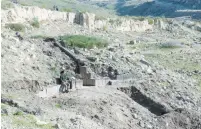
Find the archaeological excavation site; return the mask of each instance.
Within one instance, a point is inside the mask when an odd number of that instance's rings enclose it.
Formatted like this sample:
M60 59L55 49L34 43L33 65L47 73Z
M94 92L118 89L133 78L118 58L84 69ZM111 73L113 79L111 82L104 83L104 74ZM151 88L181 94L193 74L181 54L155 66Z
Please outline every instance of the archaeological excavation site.
M1 129L201 129L201 0L40 0L1 0Z

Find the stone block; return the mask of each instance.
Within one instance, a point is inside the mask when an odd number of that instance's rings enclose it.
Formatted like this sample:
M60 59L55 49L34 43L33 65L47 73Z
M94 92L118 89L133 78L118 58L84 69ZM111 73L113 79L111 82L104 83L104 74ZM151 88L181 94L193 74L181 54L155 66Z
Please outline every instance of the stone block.
M80 69L80 73L83 78L85 77L83 76L85 76L87 72L87 68L85 66L81 66Z
M96 81L94 80L96 79L83 79L83 86L95 86Z
M85 79L90 79L91 77L91 73L87 73L82 77Z

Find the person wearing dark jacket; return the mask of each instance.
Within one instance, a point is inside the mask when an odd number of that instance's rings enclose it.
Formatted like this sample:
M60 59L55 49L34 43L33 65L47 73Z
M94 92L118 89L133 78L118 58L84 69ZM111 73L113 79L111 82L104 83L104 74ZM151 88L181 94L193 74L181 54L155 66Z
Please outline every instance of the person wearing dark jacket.
M60 73L60 75L61 85L59 91L60 89L60 92L64 93L68 93L69 82L67 81L69 80L64 71L63 69Z

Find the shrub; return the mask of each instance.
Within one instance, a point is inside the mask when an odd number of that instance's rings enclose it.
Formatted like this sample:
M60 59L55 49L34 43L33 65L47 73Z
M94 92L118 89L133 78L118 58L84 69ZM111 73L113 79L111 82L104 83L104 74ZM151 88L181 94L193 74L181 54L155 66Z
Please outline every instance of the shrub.
M44 4L40 7L46 9L48 7Z
M135 20L144 21L145 19L145 17L139 16L135 17L136 16L130 17Z
M153 25L154 21L153 19L148 19L148 23L151 25Z
M60 108L61 108L61 105L60 104L56 104L55 107Z
M23 112L22 111L18 111L16 112L12 115L22 116L23 114Z
M139 17L139 19L137 20L143 21L146 19L143 17Z
M23 32L25 29L24 25L23 24L15 23L9 23L11 24L6 24L6 28L9 28L14 31L19 31Z
M39 28L40 26L40 24L37 18L34 18L32 22L31 23L32 26L36 28Z
M115 20L111 19L110 18L109 23L114 24L115 22Z
M96 15L95 18L95 20L106 20L106 17L98 15Z
M23 6L30 6L26 3L20 2L22 3L19 3Z
M3 9L7 9L15 7L13 5L13 3L11 3L11 2L6 0L2 0L1 3L1 8Z
M72 12L72 9L68 8L65 8L61 10L64 12Z
M106 41L95 37L91 37L80 35L74 35L70 36L63 36L59 37L62 39L60 40L63 40L65 44L69 46L83 48L87 48L89 49L95 47L95 46L99 48L104 47L108 46L107 45L107 42Z
M15 116L11 117L12 121L12 124L20 128L25 128L30 127L40 129L55 129L50 123L44 124L38 124L36 119L35 116L31 115L27 115L25 114L22 116Z
M104 25L103 27L103 31L106 31L107 29L107 25Z
M86 10L80 10L77 12L82 13L86 13L88 11Z
M181 44L173 41L171 42L167 42L160 45L160 48L169 49L180 48L181 46Z

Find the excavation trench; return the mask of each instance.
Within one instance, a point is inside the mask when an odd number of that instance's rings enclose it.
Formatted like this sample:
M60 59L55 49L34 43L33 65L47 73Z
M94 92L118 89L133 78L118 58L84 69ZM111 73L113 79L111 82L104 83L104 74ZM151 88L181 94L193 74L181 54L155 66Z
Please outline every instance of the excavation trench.
M165 114L169 112L170 110L168 109L164 106L158 102L155 101L149 97L148 97L141 92L141 91L136 88L137 87L131 86L133 87L122 87L117 89L125 93L131 97L134 101L146 108L152 113L158 116L164 115Z

